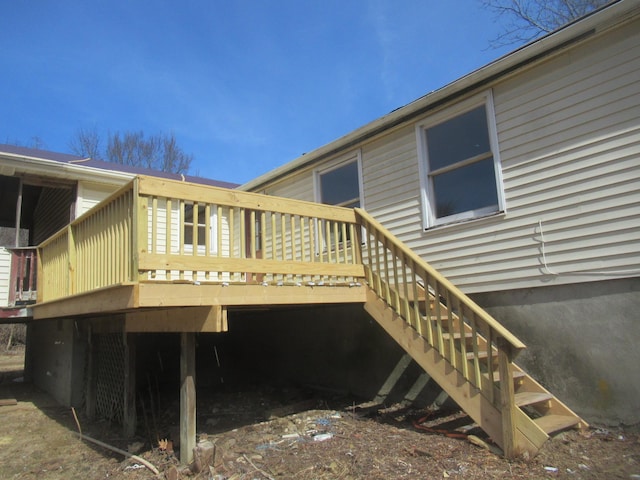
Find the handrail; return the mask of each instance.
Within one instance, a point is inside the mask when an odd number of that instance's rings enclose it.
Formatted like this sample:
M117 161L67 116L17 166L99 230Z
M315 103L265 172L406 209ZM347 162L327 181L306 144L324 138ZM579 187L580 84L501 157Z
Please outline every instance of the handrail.
M132 263L133 193L136 179L111 195L103 201L40 244L38 248L39 271L38 302L56 299L105 287L133 281Z
M493 373L498 362L511 362L522 349L526 348L524 344L435 269L410 249L363 209L355 208L357 220L364 230L366 278L370 286L387 305L392 308L455 368L469 381L494 401L493 382ZM493 359L495 351L498 359ZM470 335L470 344L466 341Z

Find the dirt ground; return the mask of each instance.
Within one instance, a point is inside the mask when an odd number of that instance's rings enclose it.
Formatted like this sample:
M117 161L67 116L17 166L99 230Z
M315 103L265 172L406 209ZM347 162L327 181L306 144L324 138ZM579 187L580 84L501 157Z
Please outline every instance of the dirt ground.
M357 401L292 387L269 388L264 386L200 394L198 401L198 439L212 441L215 451L213 466L197 475L179 465L177 458L179 445L161 451L157 442L159 438L177 439L178 399L158 400L158 414L154 421L141 419L138 438L123 439L119 428L103 421L90 423L78 412L79 421L84 434L124 450L131 449L160 470L160 478L185 478L222 480L295 479L429 479L433 478L488 479L640 479L640 441L637 427L624 429L592 428L586 432L569 431L555 436L534 458L509 461L468 441L464 436L448 436L428 431L425 426L450 431L463 422L462 414L449 412L419 423L426 411L398 407L367 407ZM71 410L59 406L46 394L19 380L22 374L22 357L18 354L0 356L0 399L17 399L16 405L0 406L0 479L96 479L119 478L136 480L154 478L154 474L139 462L82 440L76 435L77 425Z

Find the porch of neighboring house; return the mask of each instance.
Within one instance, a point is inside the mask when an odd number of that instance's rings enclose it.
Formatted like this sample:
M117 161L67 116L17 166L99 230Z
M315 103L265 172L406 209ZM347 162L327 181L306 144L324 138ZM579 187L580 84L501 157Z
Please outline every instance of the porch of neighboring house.
M6 323L14 320L21 321L31 317L31 312L30 305L33 305L36 301L37 263L36 247L16 247L14 248L4 248L2 253L8 262L9 268L8 288L5 293L7 298L2 299L0 309L0 320Z
M195 346L196 332L227 332L229 312L252 309L261 311L288 306L358 304L472 417L511 458L524 451L535 452L553 431L587 424L512 362L524 345L362 209L350 209L147 177L139 177L44 242L38 248L38 302L33 308L34 321L69 317L85 325L88 332L88 355L85 398L87 413L91 416L117 404L125 431L131 435L136 429L135 334L169 332L180 334L180 455L183 462L191 461L196 438L195 411ZM108 334L116 334L122 374L115 379L105 379L100 368L102 343ZM105 382L116 382L119 388L105 388Z

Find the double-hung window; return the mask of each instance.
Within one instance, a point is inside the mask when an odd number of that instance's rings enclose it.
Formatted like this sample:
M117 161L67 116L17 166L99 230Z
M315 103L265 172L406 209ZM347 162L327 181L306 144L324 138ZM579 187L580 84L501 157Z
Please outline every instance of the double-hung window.
M322 203L350 208L360 207L360 181L358 159L354 160L324 171L319 171L317 175L317 189L319 193L319 201Z
M491 94L487 93L471 99L452 111L445 111L416 126L421 169L422 194L424 207L424 224L425 228L487 216L504 210L501 175L493 108Z
M321 170L317 170L315 177L316 200L321 203L349 208L362 207L361 197L360 150L355 153L341 159L337 162ZM346 238L342 238L343 236L341 229L337 239L332 237L331 241L340 244L350 240L348 232Z

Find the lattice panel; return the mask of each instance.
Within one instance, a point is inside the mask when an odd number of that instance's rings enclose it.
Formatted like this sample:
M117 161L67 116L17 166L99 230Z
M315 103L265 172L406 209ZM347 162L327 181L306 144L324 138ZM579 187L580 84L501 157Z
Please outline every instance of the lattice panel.
M95 335L96 357L96 415L122 425L123 419L124 397L124 376L125 348L122 339L122 334L103 334Z

